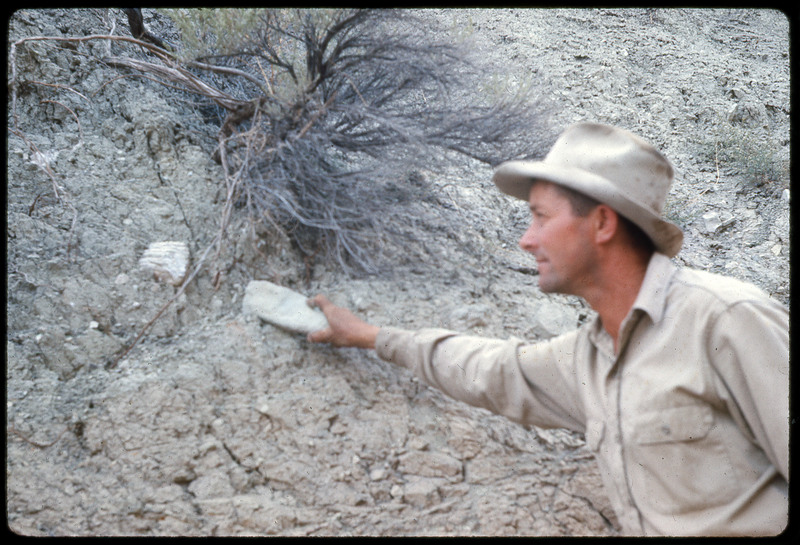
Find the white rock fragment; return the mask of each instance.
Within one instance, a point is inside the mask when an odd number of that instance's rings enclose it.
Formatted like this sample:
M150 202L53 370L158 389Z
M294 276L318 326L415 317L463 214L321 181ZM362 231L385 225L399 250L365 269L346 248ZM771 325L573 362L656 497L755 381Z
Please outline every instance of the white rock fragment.
M787 188L788 189L784 189L782 192L781 198L788 203L789 201L790 203L790 190Z
M31 157L30 162L31 163L46 171L57 158L60 152L61 151L55 150L49 150L42 152L37 150L32 153Z
M704 222L704 226L708 234L712 234L723 231L735 223L736 219L733 215L726 211L721 214L713 210L703 214L702 218Z
M320 310L309 307L307 303L307 297L290 289L265 281L251 281L246 288L242 304L242 308L245 315L256 316L274 325L290 331L304 334L326 328L328 323L324 315Z
M716 231L720 226L722 222L718 213L714 211L710 211L703 214L702 219L704 220L705 228L707 232L712 233Z
M170 283L174 286L180 285L183 281L188 270L189 260L189 253L188 246L183 242L165 241L152 243L144 253L139 262L140 267L151 270L158 281Z

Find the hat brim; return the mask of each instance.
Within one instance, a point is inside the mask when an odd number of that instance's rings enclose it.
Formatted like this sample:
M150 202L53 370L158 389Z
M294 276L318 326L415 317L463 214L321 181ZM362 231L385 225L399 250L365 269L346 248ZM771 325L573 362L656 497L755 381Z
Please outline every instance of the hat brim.
M678 226L656 215L647 207L626 195L622 194L615 185L605 178L579 168L553 165L538 161L509 161L500 165L495 171L493 178L495 185L504 193L524 201L528 201L531 186L535 180L543 180L567 187L584 194L606 204L641 228L652 241L658 251L672 258L679 252L683 242L683 232Z

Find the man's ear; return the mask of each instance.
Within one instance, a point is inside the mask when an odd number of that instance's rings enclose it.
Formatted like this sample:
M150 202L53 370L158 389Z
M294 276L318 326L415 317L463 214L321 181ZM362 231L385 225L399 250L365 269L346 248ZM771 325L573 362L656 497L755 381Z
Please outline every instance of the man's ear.
M593 210L595 231L595 239L597 243L606 243L612 239L618 230L620 225L619 217L616 211L604 204L600 204Z

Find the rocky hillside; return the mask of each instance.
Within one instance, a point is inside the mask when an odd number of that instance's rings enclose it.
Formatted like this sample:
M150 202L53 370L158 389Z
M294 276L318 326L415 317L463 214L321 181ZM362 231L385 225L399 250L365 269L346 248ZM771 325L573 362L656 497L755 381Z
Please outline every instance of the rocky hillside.
M485 412L452 401L368 352L310 345L303 339L242 316L240 299L249 280L265 279L308 293L322 292L375 323L408 327L440 326L492 336L543 339L573 328L592 313L579 299L540 294L532 262L515 244L527 223L525 205L495 191L489 166L469 163L445 176L422 175L418 182L430 190L397 225L407 236L390 273L355 279L319 262L309 275L284 234L274 231L252 233L246 221L235 222L225 248L213 262L219 278L204 270L126 356L119 358L178 289L139 266L139 259L153 241L184 241L195 263L216 233L225 196L220 166L212 159L214 126L189 99L146 78L123 74L96 61L119 45L102 40L17 42L23 38L128 34L127 21L120 10L18 10L9 21L9 76L28 82L9 95L7 126L7 524L23 535L312 535L615 535L618 529L583 437L560 430L525 429ZM685 228L687 243L675 261L681 265L728 274L752 282L789 306L789 116L789 23L781 12L765 10L518 10L431 10L424 13L452 29L472 28L477 45L502 73L534 78L549 106L553 138L569 123L585 120L621 125L657 144L672 161L678 174L666 213ZM170 32L161 14L145 9L147 25L159 32Z

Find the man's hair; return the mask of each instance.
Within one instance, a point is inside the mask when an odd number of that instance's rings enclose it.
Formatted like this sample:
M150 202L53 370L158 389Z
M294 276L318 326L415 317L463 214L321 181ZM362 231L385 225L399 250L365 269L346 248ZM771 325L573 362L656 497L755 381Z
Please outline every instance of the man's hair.
M597 206L601 203L597 200L575 190L559 184L552 184L553 187L564 197L570 202L574 215L581 217L585 217Z
M564 196L570 203L573 212L576 216L585 217L597 206L602 203L595 199L577 191L559 184L552 184L560 194ZM627 233L634 246L646 252L651 253L655 251L655 246L650 237L646 235L642 229L626 217L617 212L622 227Z

